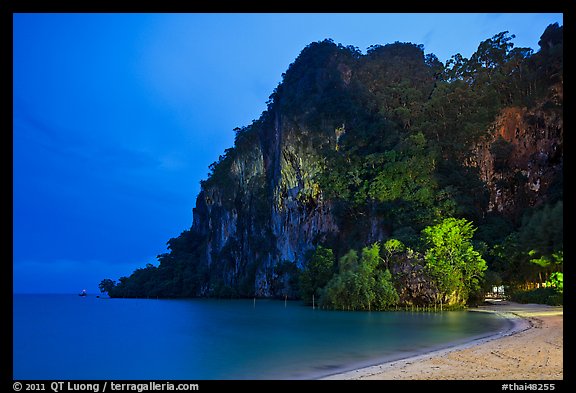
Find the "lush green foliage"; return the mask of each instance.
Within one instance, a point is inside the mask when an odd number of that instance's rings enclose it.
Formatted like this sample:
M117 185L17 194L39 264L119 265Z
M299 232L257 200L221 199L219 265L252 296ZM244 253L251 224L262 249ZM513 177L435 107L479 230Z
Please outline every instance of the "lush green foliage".
M550 275L549 279L546 283L546 287L551 287L556 289L556 291L563 294L563 273L559 272L555 272Z
M460 304L467 302L470 294L480 290L484 272L487 268L486 263L479 252L475 250L471 241L476 229L472 225L472 223L462 219L448 218L436 225L427 227L423 231L424 239L428 246L424 257L431 275L435 280L440 290L439 294L444 302Z
M340 226L344 228L355 227L359 216L375 216L387 222L388 234L393 236L396 231L418 233L423 227L440 218L455 215L467 217L476 221L483 219L488 201L485 185L479 179L476 171L463 163L470 158L472 146L485 136L490 124L502 108L512 105L530 105L546 96L546 77L556 77L562 65L557 49L561 44L561 28L552 26L543 37L553 51L542 50L536 54L526 48L514 48L513 36L504 31L480 43L476 52L468 59L457 53L443 66L434 55L424 55L422 46L398 42L388 45L371 47L366 56L348 56L346 64L354 70L356 79L346 87L346 109L338 112L346 115L332 126L340 131L336 146L326 146L324 169L317 179L324 195L340 203ZM505 171L511 147L505 140L498 140L492 148L496 169ZM341 53L336 45L323 42L325 52ZM363 241L351 232L356 243ZM310 102L308 106L317 107L316 102ZM547 66L547 60L555 66Z
M360 260L358 261L357 253L352 250L340 259L339 272L328 282L323 291L322 302L323 306L334 309L351 310L384 310L398 303L398 296L392 282L392 277L389 271L384 268L382 264L383 260L380 256L380 245L376 243L369 247L363 248Z
M563 293L551 287L540 287L542 288L537 288L526 291L524 290L512 290L509 296L510 300L520 303L529 303L546 304L554 306L561 305L563 304Z
M424 228L419 242L422 246L421 257L397 239L388 239L382 247L379 242L363 248L359 258L357 250L350 250L339 259L336 274L334 268L334 255L331 249L319 246L313 254L303 273L301 283L306 283L305 288L309 289L304 296L319 295L322 306L330 309L353 310L385 310L401 304L415 304L423 306L443 303L445 307L465 305L481 290L486 269L486 263L479 252L473 248L472 238L476 229L466 219L446 218L438 224ZM421 263L422 269L411 269L407 276L402 273L404 261L410 261L411 266ZM411 292L408 296L403 296L406 289ZM392 268L397 273L393 276L391 272ZM415 292L411 285L418 288ZM402 299L398 291L403 293Z
M307 303L312 304L314 298L319 299L322 288L329 282L334 273L334 255L332 250L321 246L318 246L311 254L310 252L308 259L300 276L300 290L302 298Z
M526 212L518 229L512 232L499 243L495 244L491 252L493 257L492 268L499 273L507 284L514 288L529 288L532 283L544 284L550 276L554 273L563 271L563 202L559 201L554 204L548 204Z

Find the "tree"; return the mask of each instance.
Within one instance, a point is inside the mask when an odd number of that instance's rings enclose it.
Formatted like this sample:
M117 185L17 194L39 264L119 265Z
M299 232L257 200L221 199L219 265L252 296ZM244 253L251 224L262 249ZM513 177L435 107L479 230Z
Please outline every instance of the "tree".
M300 276L300 292L302 297L306 303L312 303L314 297L318 300L322 288L327 284L334 274L334 255L332 249L318 246L309 256L304 268Z
M550 286L556 288L556 289L559 293L563 293L563 273L559 272L556 272L552 274L547 282L547 286Z
M388 269L392 264L393 258L396 254L404 252L407 247L399 240L393 238L387 240L384 244L383 249L384 261Z
M383 265L383 261L380 257L380 244L375 242L372 246L363 248L359 262L356 250L352 250L340 259L340 273L334 276L327 284L323 292L322 304L331 308L347 310L384 310L398 302L398 295L392 283L392 277L390 273Z
M530 262L540 267L538 272L540 284L541 286L545 281L549 281L549 277L553 274L561 272L563 264L563 250L558 252L554 253L550 256L546 255L535 258L530 259ZM528 254L530 257L537 256L537 252L534 250L530 250Z
M99 290L100 288L101 293L105 293L110 294L111 290L112 292L116 286L116 282L113 280L107 278L102 280L99 285Z
M382 310L390 307L398 303L399 299L399 296L393 284L392 279L392 275L388 269L384 270L378 269L375 274L374 297L374 302L373 309Z
M442 300L452 304L465 304L472 293L480 289L480 283L487 268L486 263L478 251L474 250L471 240L476 230L467 219L446 218L439 224L427 227L422 231L423 237L428 247L424 257L431 276L435 279L442 295Z
M528 289L538 284L542 285L552 273L563 271L563 201L560 200L553 204L546 204L524 214L521 224L517 231L512 232L499 243L494 246L492 252L494 256L496 268L501 274L505 283L517 289L521 288Z
M508 36L508 30L497 34L491 38L481 42L476 52L471 57L470 61L475 68L479 67L480 68L491 70L505 63L508 58L508 54L514 45L511 41L516 36L514 35Z
M542 51L546 51L549 50L555 46L563 43L563 27L559 26L557 22L549 25L545 30L543 34L542 34L538 43Z
M358 264L358 255L357 251L352 249L339 259L339 273L343 273L347 271L352 271L356 269Z

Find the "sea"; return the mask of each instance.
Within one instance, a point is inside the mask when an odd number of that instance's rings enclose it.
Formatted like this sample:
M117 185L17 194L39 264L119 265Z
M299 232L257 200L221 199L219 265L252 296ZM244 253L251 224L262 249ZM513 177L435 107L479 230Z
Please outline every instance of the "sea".
M299 301L265 300L261 299L239 300L192 299L181 300L123 299L92 296L81 297L76 294L62 295L15 294L13 300L13 379L18 380L266 380L312 379L387 361L391 361L489 336L508 329L510 321L491 313L467 311L404 311L369 312L329 311L305 306Z

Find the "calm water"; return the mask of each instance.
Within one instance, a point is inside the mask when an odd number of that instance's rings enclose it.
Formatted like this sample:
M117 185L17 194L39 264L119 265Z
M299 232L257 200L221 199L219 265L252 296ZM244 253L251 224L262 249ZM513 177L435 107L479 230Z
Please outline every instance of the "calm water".
M405 312L344 312L313 310L296 302L257 300L254 307L253 300L164 300L85 298L74 295L14 295L14 331L13 346L14 379L258 379L299 379L316 377L396 358L446 345L488 335L508 327L507 320L486 313L472 312L415 313Z

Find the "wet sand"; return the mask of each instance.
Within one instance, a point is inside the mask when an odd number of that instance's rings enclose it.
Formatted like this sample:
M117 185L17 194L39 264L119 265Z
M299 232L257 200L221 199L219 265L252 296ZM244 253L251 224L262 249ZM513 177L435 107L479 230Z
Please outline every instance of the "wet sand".
M563 307L532 304L520 304L509 302L493 302L492 304L479 307L473 310L497 313L504 317L509 318L512 323L511 328L495 335L461 345L403 359L330 376L322 379L351 380L524 380L563 380Z

